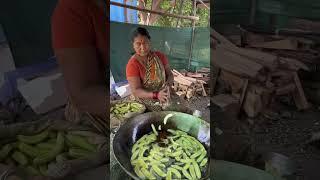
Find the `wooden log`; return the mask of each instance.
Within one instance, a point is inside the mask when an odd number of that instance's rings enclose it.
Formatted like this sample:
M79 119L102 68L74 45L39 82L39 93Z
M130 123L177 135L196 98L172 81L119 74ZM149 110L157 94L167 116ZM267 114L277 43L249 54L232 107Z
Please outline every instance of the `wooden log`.
M190 77L182 76L178 76L181 78L185 79L194 83L197 82L197 79Z
M249 59L250 60L262 65L272 70L277 68L278 60L277 56L267 53L253 49L245 48L241 48L235 47L237 48L225 46L221 46L229 51L230 51L238 54Z
M244 82L244 79L236 75L231 73L224 70L221 70L220 75L221 79L231 87L233 93L238 93L242 87Z
M215 96L214 95L211 99L211 102L216 105L223 109L224 109L231 105L235 104L239 104L239 103L238 99L237 99L231 95L227 94L220 94Z
M196 71L198 73L210 73L210 68L206 68L204 67Z
M176 82L174 82L173 87L174 91L177 91L178 89L179 84Z
M203 92L202 90L202 94L205 98L207 95L207 94L204 87L202 83L201 84L202 88Z
M174 69L173 68L172 73L173 73L178 76L185 76L183 75L178 71Z
M285 66L283 66L289 69L296 70L296 71L300 69L302 69L306 71L310 71L309 67L305 64L300 61L296 60L296 59L281 57L279 57L280 62L285 63Z
M270 90L265 87L254 84L250 84L248 88L245 100L244 99L243 109L249 117L254 117L256 116L266 108L269 104L272 98L272 90Z
M195 89L193 88L189 88L187 91L186 95L187 99L189 99L194 96L195 92Z
M275 69L277 65L277 56L275 56L271 54L255 50L249 49L240 48L236 46L233 44L220 34L218 33L213 29L211 29L211 36L215 37L222 45L221 46L226 49L233 52L245 57L250 58L250 60L254 61L267 67L271 69Z
M213 37L213 38L218 40L219 42L224 44L230 47L236 47L235 45L226 38L220 34L212 28L210 30L210 36Z
M175 78L174 76L174 81L175 81L180 84L186 85L187 86L191 86L192 84L192 82L183 78L180 77L182 76L176 76Z
M249 117L256 117L262 110L263 109L261 95L258 94L251 89L249 89L246 95L246 97L243 105L243 109Z
M196 78L200 78L204 77L204 75L200 73L187 73L186 75L187 77Z
M214 64L225 70L242 76L251 78L255 78L263 68L263 66L255 62L251 61L244 57L238 54L228 51L221 47L217 46L216 50L213 50L212 53L213 64Z
M220 68L216 68L218 69L216 74L215 76L212 72L211 78L212 76L213 81L211 89L211 95L213 96L215 94L215 90L217 82L217 80L220 75L221 69Z
M296 85L293 83L291 83L287 85L279 88L277 89L276 90L276 95L283 95L291 93L296 90Z
M243 103L246 96L248 84L249 84L249 80L247 79L245 79L243 84L241 96L240 101L240 108L242 108Z
M184 84L179 84L178 89L179 90L185 92L188 90L189 86L183 85Z
M187 92L179 91L175 93L180 97L185 97L186 93Z
M268 49L276 49L293 50L297 50L298 48L298 42L296 40L292 39L282 39L284 40L279 40L267 42L257 43L253 43L248 46L252 47L256 47Z
M309 108L310 106L310 105L307 100L305 96L304 91L303 89L298 75L297 72L294 72L293 74L294 78L294 82L296 86L296 91L294 91L293 96L295 102L298 109L300 110L304 110Z
M303 63L294 59L281 57L278 58L278 57L272 54L259 51L251 49L246 49L237 47L231 43L232 42L226 40L221 34L217 35L220 39L224 39L220 42L224 43L221 46L221 47L245 57L249 58L249 59L265 66L272 70L276 68L278 63L278 59L283 62L287 62L286 63L290 69L295 70L303 69L304 70L309 71L309 68Z

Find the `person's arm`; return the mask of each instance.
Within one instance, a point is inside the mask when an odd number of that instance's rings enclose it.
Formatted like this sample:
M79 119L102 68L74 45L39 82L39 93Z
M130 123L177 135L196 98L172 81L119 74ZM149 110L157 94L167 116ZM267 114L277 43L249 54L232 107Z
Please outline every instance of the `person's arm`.
M140 98L151 99L153 98L153 92L149 92L143 89L140 78L138 77L128 77L128 79L127 79L129 83L131 90L132 94L135 96Z
M107 105L107 86L104 80L106 73L105 74L106 69L102 62L97 56L97 47L95 47L95 33L93 30L91 19L89 18L87 4L85 1L69 0L59 0L52 17L52 39L55 55L62 71L65 82L66 89L70 99L80 112L86 112L104 117L106 117Z
M87 112L98 115L104 117L107 109L106 105L107 97L107 90L106 85L103 78L105 75L103 68L100 63L97 57L96 50L97 49L88 47L89 48L69 48L57 49L55 53L60 66L62 70L67 90L72 101L78 109L82 112Z
M153 92L146 91L143 87L141 83L141 81L139 77L128 77L127 79L129 83L131 90L132 94L136 97L146 99L153 99ZM164 89L158 92L158 100L162 103L167 101L168 95L167 89Z

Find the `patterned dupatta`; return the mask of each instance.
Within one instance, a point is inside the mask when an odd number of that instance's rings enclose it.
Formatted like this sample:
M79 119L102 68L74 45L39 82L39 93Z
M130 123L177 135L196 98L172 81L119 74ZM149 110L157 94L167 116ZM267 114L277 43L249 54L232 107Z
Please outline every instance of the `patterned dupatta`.
M159 91L165 87L166 78L165 69L162 62L158 56L153 52L150 52L149 56L148 54L147 60L142 60L139 56L135 55L134 54L135 58L145 69L146 70L145 77L141 77L141 78L143 82L143 88L147 90L152 92L157 91ZM146 106L148 110L155 111L161 111L162 109L161 105L160 105L158 100L137 98L137 97L135 98Z

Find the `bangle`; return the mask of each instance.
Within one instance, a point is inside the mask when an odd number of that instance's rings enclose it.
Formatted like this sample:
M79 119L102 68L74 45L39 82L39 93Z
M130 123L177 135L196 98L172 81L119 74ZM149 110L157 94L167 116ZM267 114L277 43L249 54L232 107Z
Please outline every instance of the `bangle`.
M158 99L158 97L159 93L157 92L153 92L153 99Z

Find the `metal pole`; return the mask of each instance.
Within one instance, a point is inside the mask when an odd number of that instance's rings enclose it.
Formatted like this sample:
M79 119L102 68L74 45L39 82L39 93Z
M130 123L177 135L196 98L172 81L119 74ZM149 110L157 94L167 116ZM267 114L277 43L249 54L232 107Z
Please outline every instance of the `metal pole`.
M172 14L167 13L159 11L150 10L142 8L140 8L133 6L124 4L111 1L110 0L110 5L113 5L126 8L132 9L140 11L147 12L155 14L177 18L188 19L188 20L197 21L199 20L199 17L191 16L187 16Z
M192 55L193 46L194 42L195 27L195 23L196 23L193 19L192 24L192 34L191 39L190 50L188 62L188 71L190 70ZM193 3L193 15L196 15L196 11L197 9L196 4L196 0L194 0Z

